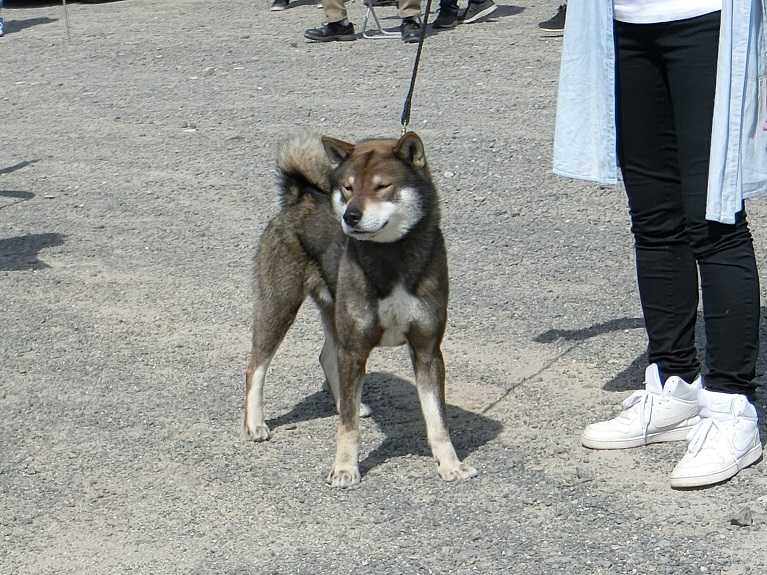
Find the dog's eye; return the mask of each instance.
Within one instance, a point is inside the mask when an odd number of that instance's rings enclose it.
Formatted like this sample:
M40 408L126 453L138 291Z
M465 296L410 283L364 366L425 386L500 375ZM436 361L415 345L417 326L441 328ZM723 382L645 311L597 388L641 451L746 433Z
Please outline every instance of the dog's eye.
M341 190L344 196L347 198L351 197L353 193L353 188L349 185L345 185L343 186L342 186Z
M390 188L391 188L392 184L390 183L381 183L376 186L376 191L384 191Z

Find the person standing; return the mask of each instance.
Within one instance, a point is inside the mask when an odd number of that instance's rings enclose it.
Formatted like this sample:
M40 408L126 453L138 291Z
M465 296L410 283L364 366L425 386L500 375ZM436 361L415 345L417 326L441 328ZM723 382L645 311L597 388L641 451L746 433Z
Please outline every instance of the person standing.
M767 65L767 48L757 40L764 34L761 3L750 0L570 0L565 28L555 131L554 170L559 175L615 184L619 165L626 191L635 245L638 286L648 338L648 364L644 389L629 396L617 418L589 425L582 434L582 444L593 449L617 449L689 438L688 450L669 475L672 488L702 486L726 480L761 458L762 450L753 398L758 342L760 295L757 268L743 198L767 191L767 126L763 102L765 86L757 80ZM695 347L695 327L699 294L699 273L706 338L706 372L701 375Z
M304 34L306 38L317 42L338 41L354 41L357 37L354 26L347 18L347 13L343 0L322 0L322 5L327 19L326 23L317 28L307 29ZM421 33L420 10L420 0L399 0L399 14L402 19L400 30L402 40L406 43L413 43L418 42Z

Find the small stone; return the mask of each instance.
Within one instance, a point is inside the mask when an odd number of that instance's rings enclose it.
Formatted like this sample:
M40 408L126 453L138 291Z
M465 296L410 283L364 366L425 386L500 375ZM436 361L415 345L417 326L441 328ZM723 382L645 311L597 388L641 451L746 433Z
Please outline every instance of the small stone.
M730 520L730 524L741 527L749 526L753 524L753 514L750 508L747 506L738 511Z
M285 430L295 430L297 427L298 426L294 423L288 423L290 424L286 424L284 427Z
M451 178L455 176L455 173L450 171L445 171L443 174L443 176L447 178Z
M576 466L576 476L579 480L584 481L591 481L594 479L594 475L592 471L587 468L583 466Z
M203 75L206 76L211 76L215 73L215 69L212 67L208 67L203 71Z

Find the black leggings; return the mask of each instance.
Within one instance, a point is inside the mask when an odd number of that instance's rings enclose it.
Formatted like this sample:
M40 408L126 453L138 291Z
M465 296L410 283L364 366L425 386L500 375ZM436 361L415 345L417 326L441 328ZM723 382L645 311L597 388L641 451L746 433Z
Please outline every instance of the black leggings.
M755 390L753 381L758 350L759 284L752 242L744 209L733 226L705 220L707 181L716 75L720 12L684 20L654 24L630 24L619 22L615 25L618 53L618 152L628 199L636 250L638 285L649 341L648 350L649 362L658 364L664 378L675 374L691 382L699 372L694 336L698 302L698 271L700 276L707 345L705 387L713 391L750 394Z

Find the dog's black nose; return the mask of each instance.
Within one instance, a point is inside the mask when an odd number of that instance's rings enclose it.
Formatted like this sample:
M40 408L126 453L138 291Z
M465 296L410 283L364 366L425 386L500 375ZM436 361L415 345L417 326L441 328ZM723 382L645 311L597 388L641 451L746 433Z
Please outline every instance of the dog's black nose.
M348 226L353 227L357 225L362 218L362 213L359 209L352 207L348 207L343 215L343 219Z

